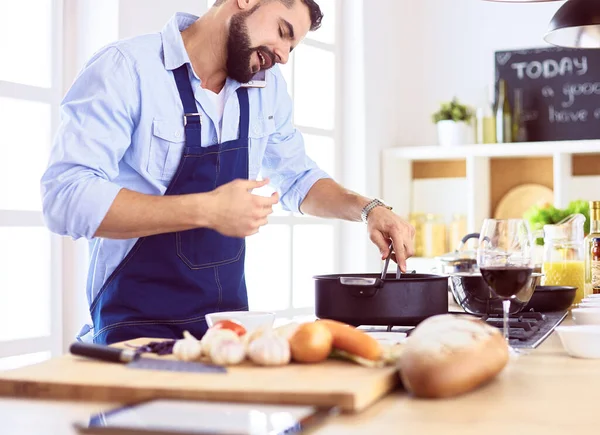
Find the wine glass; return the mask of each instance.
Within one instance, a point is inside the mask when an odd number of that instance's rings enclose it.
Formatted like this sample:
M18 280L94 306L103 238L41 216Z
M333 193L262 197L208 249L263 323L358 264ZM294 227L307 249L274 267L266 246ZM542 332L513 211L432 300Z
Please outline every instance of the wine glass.
M509 331L508 320L511 300L526 286L530 284L530 280L533 270L533 241L532 234L527 221L520 219L486 219L482 225L477 252L477 262L484 280L494 294L502 300L503 310L503 335L508 345L509 341Z

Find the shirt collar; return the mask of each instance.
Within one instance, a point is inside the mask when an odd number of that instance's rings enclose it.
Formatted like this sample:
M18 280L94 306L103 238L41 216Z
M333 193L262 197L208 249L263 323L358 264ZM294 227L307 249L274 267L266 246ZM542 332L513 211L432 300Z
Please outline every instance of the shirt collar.
M197 21L200 17L187 13L176 13L167 23L161 31L163 47L164 65L167 70L174 70L185 64L192 65L182 39L181 32ZM225 87L234 91L242 85L238 82L227 76ZM200 80L193 69L191 68L196 79Z
M196 21L200 17L186 13L176 13L167 23L161 31L165 68L168 70L173 70L187 63L191 63L189 57L184 45L182 37L180 32L187 28Z

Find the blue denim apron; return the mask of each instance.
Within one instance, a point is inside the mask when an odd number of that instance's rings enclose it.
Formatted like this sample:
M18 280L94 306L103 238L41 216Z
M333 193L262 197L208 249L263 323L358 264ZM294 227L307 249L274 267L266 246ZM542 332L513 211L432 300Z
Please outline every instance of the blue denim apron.
M206 332L205 314L218 311L246 310L248 306L244 272L245 242L243 238L228 237L210 229L201 228L182 232L162 234L140 238L104 284L90 307L94 328L94 343L108 344L140 337L181 339L184 329L199 338ZM207 192L236 179L248 179L248 162L249 104L247 88L237 89L240 110L239 139L206 147L201 146L201 117L198 112L186 64L173 72L184 110L186 145L178 168L164 195L177 195Z

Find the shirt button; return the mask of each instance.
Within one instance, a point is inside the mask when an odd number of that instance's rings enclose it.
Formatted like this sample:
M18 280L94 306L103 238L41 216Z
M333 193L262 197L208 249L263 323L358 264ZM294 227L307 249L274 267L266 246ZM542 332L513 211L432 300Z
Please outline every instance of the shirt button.
M175 133L175 137L179 138L181 135L180 131L176 131Z

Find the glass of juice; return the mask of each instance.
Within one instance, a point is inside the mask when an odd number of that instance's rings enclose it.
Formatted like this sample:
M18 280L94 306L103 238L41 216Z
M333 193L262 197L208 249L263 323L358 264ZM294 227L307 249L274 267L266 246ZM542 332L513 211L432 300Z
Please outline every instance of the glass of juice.
M526 286L530 285L533 269L533 237L527 221L520 219L499 220L495 219L486 219L482 225L477 252L477 259L483 279L495 295L502 300L503 308L503 330L505 341L509 341L509 326L508 322L511 300Z

